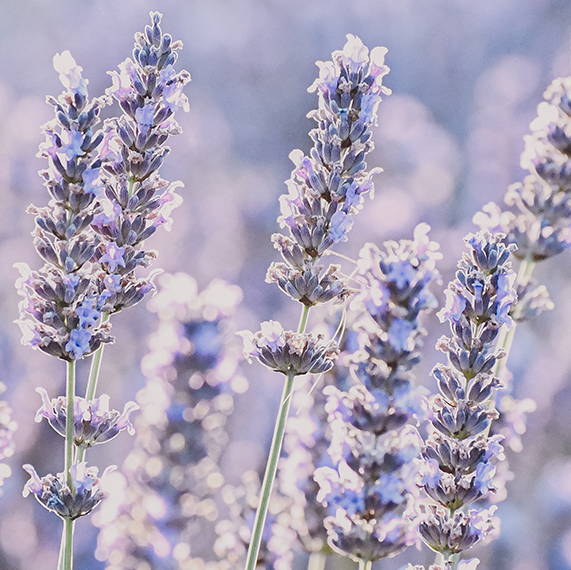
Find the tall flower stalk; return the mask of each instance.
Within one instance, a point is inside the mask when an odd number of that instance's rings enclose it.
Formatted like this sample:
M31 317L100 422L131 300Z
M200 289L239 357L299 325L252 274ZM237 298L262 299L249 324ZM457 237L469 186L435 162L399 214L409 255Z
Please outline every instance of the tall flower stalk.
M142 242L160 226L168 222L168 214L177 201L173 187L159 177L157 172L167 151L164 144L169 134L180 131L172 115L177 108L188 106L181 89L189 79L188 73L175 74L173 67L180 44L160 32L160 14L151 13L151 26L137 36L132 59L123 63L110 92L120 103L125 116L107 121L103 129L99 128L100 111L109 98L89 99L86 79L68 51L55 56L54 65L65 88L58 98L48 98L56 118L45 126L46 141L40 148L40 156L48 160L48 168L40 173L51 199L47 208L29 208L35 217L34 245L45 263L39 271L31 271L25 264L19 264L21 277L16 286L24 298L20 306L23 341L66 362L66 396L52 399L41 388L42 404L36 419L46 418L52 427L65 438L64 469L61 473L40 478L32 466L25 466L31 477L23 492L35 494L39 502L62 518L64 523L59 570L72 570L74 520L89 513L102 499L96 468L88 468L84 460L88 447L108 441L124 430L133 431L128 415L137 407L130 402L122 412L110 409L108 396L95 397L104 343L110 342L108 316L134 304L152 289L151 279L134 277L136 268L147 265L157 254L142 248ZM94 355L85 398L76 398L76 360Z
M370 52L356 36L348 35L344 49L332 53L332 61L318 63L319 77L308 90L318 92L318 108L307 115L317 124L309 133L313 146L308 156L296 149L289 155L295 167L287 183L288 193L281 198L281 216L277 219L283 231L271 237L284 261L270 264L266 280L277 284L284 293L302 305L297 331L284 331L280 324L272 321L263 323L258 334L244 333L246 353L271 369L284 375L285 379L258 507L247 557L246 570L254 570L263 533L264 524L281 449L296 376L327 371L332 367L337 351L333 343L306 332L310 307L333 300L342 301L348 293L348 287L338 265L323 266L320 261L332 246L346 240L352 224L352 216L362 208L365 195L373 192L372 176L380 169L367 170L365 156L373 148L372 128L376 121L378 105L383 94L390 92L381 84L389 68L383 63L387 49L378 47Z
M101 499L96 468L88 468L85 463L76 460L76 448L74 437L76 404L75 397L75 375L76 361L91 354L111 340L106 323L100 323L101 308L105 300L99 293L97 280L91 263L100 242L90 226L97 211L96 195L99 190L97 183L101 165L98 153L104 137L98 126L103 100L88 98L87 80L82 77L82 70L68 51L54 56L54 66L65 89L58 98L48 97L47 102L54 107L55 118L44 127L45 141L40 147L40 156L48 161L48 169L39 172L51 200L47 207L30 207L29 211L35 215L34 246L45 264L34 272L26 264L18 264L21 275L16 285L21 296L19 324L23 333L22 341L66 362L66 396L62 400L60 419L61 433L65 439L64 469L61 473L40 478L31 465L23 466L32 475L24 490L24 494L32 493L47 508L62 518L64 523L60 569L71 570L73 562L73 529L75 520L91 511Z
M411 516L418 472L416 461L420 451L420 438L413 425L422 414L422 396L413 384L413 368L419 361L425 333L420 320L436 307L436 300L429 287L440 277L434 265L440 256L437 244L429 239L426 224L417 227L413 240L385 243L382 250L370 243L362 249L359 261L359 277L363 288L355 303L357 314L362 315L355 324L362 340L360 348L353 356L354 385L344 392L332 386L326 388L327 404L333 435L329 451L334 467L323 467L316 471L315 478L321 488L317 499L326 503L334 514L325 519L330 545L334 551L357 562L360 568L371 568L374 561L396 555L416 541L415 524Z
M516 249L513 244L506 245L502 234L494 235L483 232L466 237L466 250L458 265L456 276L446 289L446 305L439 314L440 319L449 323L450 336L440 338L436 347L447 356L447 364L437 365L433 370L439 393L431 399L431 429L423 450L423 462L420 484L427 500L420 507L422 514L419 530L423 541L438 554L437 561L447 568L456 568L462 554L490 535L497 525L493 507L480 506L479 502L488 498L495 491L494 480L497 462L504 458L500 435L489 435L490 423L498 416L495 404L495 393L499 386L496 363L506 355L497 342L501 331L514 325L509 314L516 300L515 275L511 269L510 255Z
M238 352L225 345L231 318L242 296L239 288L216 280L199 293L195 280L184 274L162 276L158 293L152 301L151 309L159 315L159 325L149 341L150 350L142 362L147 382L136 398L141 410L135 423L137 428L134 445L117 474L108 500L104 501L95 521L100 528L97 552L99 558L105 560L108 570L134 570L147 567L175 570L179 568L201 568L207 563L201 559L207 553L202 536L208 522L218 518L217 510L223 508L217 498L225 482L219 468L219 460L228 440L226 421L233 408L234 394L244 381L237 372ZM209 567L224 568L213 563Z

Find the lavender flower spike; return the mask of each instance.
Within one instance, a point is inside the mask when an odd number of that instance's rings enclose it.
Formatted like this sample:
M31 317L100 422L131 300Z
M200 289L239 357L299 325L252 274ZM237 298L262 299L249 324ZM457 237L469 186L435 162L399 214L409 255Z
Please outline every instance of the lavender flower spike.
M459 262L455 280L448 285L446 305L439 314L440 320L449 322L450 336L439 339L437 347L447 355L448 364L435 366L433 373L440 393L431 399L431 420L432 428L424 447L420 483L425 495L424 503L420 503L421 521L419 528L423 540L447 564L457 561L462 553L486 538L495 528L494 506L489 509L478 507L477 501L489 498L495 491L494 478L497 463L503 459L503 449L500 436L489 436L490 422L498 416L493 400L500 381L493 373L496 362L506 354L495 346L501 329L514 325L508 313L516 300L514 285L515 275L511 269L510 256L516 246L505 244L504 236L482 232L466 238L467 250Z
M108 298L100 289L96 252L101 242L91 225L99 212L97 197L101 191L100 174L102 162L100 154L104 136L98 125L104 99L89 99L87 89L88 83L72 56L67 51L54 57L54 66L65 89L58 98L48 97L47 101L54 109L55 118L44 126L45 141L40 147L39 156L48 160L48 168L40 173L50 198L47 208L30 207L29 211L35 215L34 245L45 265L35 272L24 264L17 264L21 275L16 285L21 296L19 324L23 332L23 342L66 361L66 396L61 401L61 406L65 405L61 426L65 439L64 469L61 473L40 479L30 465L24 468L33 476L24 489L24 494L33 493L40 503L63 518L63 530L59 566L63 570L71 570L73 565L73 528L75 519L87 514L100 502L102 495L98 487L96 469L87 467L80 457L81 450L75 450L74 429L76 361L98 351L104 343L110 342L109 327L102 319L102 309Z
M305 331L310 307L331 301L342 302L349 294L350 288L338 265L323 266L321 259L334 245L347 240L354 216L362 209L365 195L373 196L373 177L380 169L367 170L366 155L373 149L372 130L382 96L391 92L382 83L389 69L384 62L387 48L377 47L370 52L359 38L349 34L343 49L333 52L331 62L317 62L319 76L308 91L318 93L318 108L307 116L317 124L309 133L312 143L312 149L307 156L300 150L294 150L290 155L294 168L287 183L288 193L280 198L281 215L277 218L283 232L272 235L272 241L283 260L271 264L266 275L267 282L276 284L288 296L303 305L297 331L284 331L280 325L265 323L261 331L255 334L244 334L247 358L254 357L270 369L284 374L286 378L270 451L246 562L245 570L254 570L262 538L264 524L284 436L295 376L330 369L337 352L334 342L323 343Z
M81 69L68 51L54 57L54 65L66 89L58 98L48 97L47 101L54 109L55 118L44 126L46 140L40 147L39 156L48 160L48 168L40 172L44 186L51 198L47 207L30 207L28 211L35 215L34 245L45 265L35 272L24 264L17 264L21 277L15 284L21 297L19 324L23 333L22 342L64 360L75 361L91 354L103 343L110 342L107 325L98 323L105 298L98 292L98 281L93 272L91 262L100 241L90 226L97 212L96 194L100 191L97 180L102 165L98 154L103 138L102 132L97 128L103 101L99 99L88 100L87 82L81 75Z
M177 111L188 111L189 105L183 89L190 80L190 74L185 70L177 72L174 67L183 42L173 40L169 34L163 34L160 25L162 17L159 12L150 12L151 24L145 27L145 32L136 34L132 57L120 64L119 71L111 73L113 84L106 93L118 102L123 113L120 117L108 120L105 125L105 139L102 151L104 192L98 196L101 212L93 219L92 226L103 241L94 254L102 268L100 292L105 298L103 309L107 315L118 312L137 303L153 289L152 276L137 278L135 272L138 267L147 267L157 255L144 247L144 241L163 225L168 230L172 223L170 212L182 202L176 191L183 184L179 182L170 183L160 177L159 170L170 149L166 145L168 138L182 131L175 118Z
M271 264L266 281L277 283L284 293L308 307L333 300L342 300L347 294L347 286L337 265L322 266L318 263L331 247L346 240L352 225L352 218L363 206L365 195L373 196L374 190L372 176L382 170L377 167L368 172L365 157L373 149L372 128L376 123L378 106L383 95L391 93L381 82L390 69L383 63L387 48L376 47L370 53L358 37L349 35L343 50L334 52L330 62L317 62L320 74L308 91L319 93L319 108L308 115L317 125L310 133L313 145L308 157L300 150L295 150L289 155L295 166L287 183L288 194L281 197L281 215L278 219L283 232L272 236L273 244L281 254L284 261Z
M325 520L330 545L335 551L365 566L378 559L395 556L416 540L415 527L409 514L416 489L417 466L414 460L420 453L420 437L412 425L422 412L420 392L412 387L412 370L419 360L419 352L425 332L420 319L437 305L429 286L440 278L434 263L441 257L437 245L428 238L428 226L422 225L415 230L415 239L386 243L381 251L370 243L362 249L358 265L363 286L355 307L365 317L356 325L362 337L362 347L353 357L354 374L358 383L345 392L331 386L326 388L333 439L329 450L334 468L324 467L316 470L315 479L321 488L318 498L336 513Z

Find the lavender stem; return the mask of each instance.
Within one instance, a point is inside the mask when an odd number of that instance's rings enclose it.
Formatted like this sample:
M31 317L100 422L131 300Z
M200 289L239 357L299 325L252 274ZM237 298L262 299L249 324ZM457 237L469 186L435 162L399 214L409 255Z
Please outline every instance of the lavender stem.
M104 349L103 343L97 350L93 356L91 364L88 382L86 390L86 399L90 400L95 398L101 366ZM101 324L108 322L110 317L109 313L103 313L101 319Z
M252 535L248 550L245 570L255 570L260 547L272 489L282 448L286 425L292 398L295 374L290 372L286 377L276 420L274 432L261 490L260 501L256 513ZM297 332L302 334L306 329L310 307L303 305Z
M64 468L67 484L70 490L73 489L73 480L71 472L74 456L74 411L76 364L75 360L67 361L66 376L66 425L65 448L65 461ZM60 565L63 570L72 570L73 566L73 528L74 522L70 519L64 519L63 534L63 552L60 549ZM63 554L63 562L61 562L61 556Z

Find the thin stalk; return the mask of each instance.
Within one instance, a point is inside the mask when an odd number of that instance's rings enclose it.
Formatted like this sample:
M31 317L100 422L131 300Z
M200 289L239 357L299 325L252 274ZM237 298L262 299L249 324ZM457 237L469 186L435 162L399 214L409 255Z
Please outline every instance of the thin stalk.
M327 555L322 552L314 552L309 555L307 570L325 570L327 562Z
M291 404L295 375L287 374L279 406L267 463L260 493L260 500L257 510L247 555L245 570L255 570L271 495L283 442L287 420ZM298 332L305 332L310 308L304 305L299 319Z
M505 351L505 357L497 361L494 373L501 381L506 369L510 351L515 337L516 327L516 323L514 322L511 328L504 333L501 333L497 346ZM527 284L531 278L537 262L527 258L521 262L516 279L515 286L516 289Z
M95 398L97 390L105 344L101 344L94 354L91 361L89 376L86 391L85 398L88 400ZM79 463L84 461L87 449L88 448L82 446L78 450L77 455L77 459ZM101 324L105 323L109 320L110 316L108 313L103 313L101 319Z
M65 546L63 566L63 570L73 570L73 545L74 525L74 521L70 519L65 519L64 522Z
M97 389L102 360L105 344L102 343L93 356L91 364L88 382L86 390L86 399L94 399ZM101 319L101 324L105 323L109 320L110 316L108 313L103 313Z
M74 460L74 409L75 389L76 365L75 361L67 361L66 378L66 419L64 469L67 485L72 491L73 487L73 482L71 470ZM60 559L57 567L63 570L72 570L73 566L73 521L65 518L62 533L62 540L63 546L60 550Z
M369 561L359 560L358 565L358 569L361 570L372 570L372 561Z

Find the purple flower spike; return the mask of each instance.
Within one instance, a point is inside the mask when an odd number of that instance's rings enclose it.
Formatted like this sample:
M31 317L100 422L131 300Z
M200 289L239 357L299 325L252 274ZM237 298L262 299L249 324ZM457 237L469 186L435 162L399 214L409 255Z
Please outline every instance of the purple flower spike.
M196 281L184 274L161 276L157 294L148 305L160 317L157 329L149 341L150 350L142 364L147 383L136 397L140 410L135 419L136 432L133 446L119 472L114 474L110 495L95 515L95 524L100 527L97 551L98 558L106 561L108 570L136 570L143 567L167 569L186 568L217 568L223 570L232 568L212 561L213 543L206 536L215 536L212 521L221 518L224 478L220 471L220 458L229 441L225 422L233 409L234 393L245 389L245 381L237 370L240 352L227 341L231 317L241 299L241 289L216 280L199 293Z
M161 226L168 230L172 226L171 212L183 201L176 191L183 183L165 181L159 174L160 168L170 149L166 145L168 138L182 132L175 116L177 111L189 111L188 99L183 91L191 76L186 70L176 71L174 67L183 44L162 31L160 25L162 17L158 12L151 12L151 23L144 32L136 34L133 56L119 65L119 70L111 72L112 86L106 91L120 106L122 114L119 118L107 120L105 124L105 137L101 152L103 191L97 198L100 210L91 225L103 243L96 249L95 256L102 267L103 273L100 283L100 294L105 298L102 308L106 313L112 314L134 305L153 289L152 274L144 278L136 277L137 268L149 266L157 255L143 244Z
M352 357L352 370L357 383L345 391L329 385L325 390L332 436L329 454L332 467L324 466L315 471L315 479L320 488L318 499L325 504L332 514L325 519L330 545L335 551L356 561L369 562L396 555L416 541L416 529L412 514L412 499L416 495L418 471L416 460L420 453L420 437L413 425L423 413L420 394L412 385L413 377L412 370L419 360L419 353L425 333L420 321L421 317L435 308L436 301L429 287L440 278L434 264L440 257L437 245L428 238L428 226L421 225L416 229L414 239L385 243L382 249L368 243L362 250L358 264L359 276L362 287L354 303L354 308L361 317L354 327L360 335L361 348Z
M503 437L489 433L491 421L499 416L493 402L500 382L494 375L497 361L506 355L496 347L498 333L514 325L508 311L517 300L510 257L517 246L505 243L504 235L482 232L466 237L466 250L458 265L456 276L447 288L447 305L440 313L441 320L449 322L450 336L439 339L437 347L447 355L448 363L432 369L440 393L431 399L431 430L424 445L419 484L425 495L418 505L423 514L419 529L423 540L431 549L443 555L446 564L454 556L462 553L486 538L496 527L493 509L487 510L477 506L497 491L496 466L504 460Z
M98 276L91 263L100 241L89 225L97 215L98 207L95 197L101 186L100 176L101 160L98 155L103 139L103 133L98 128L99 116L104 103L102 99L88 99L87 80L82 77L82 71L68 51L54 56L54 65L65 88L58 98L48 97L47 102L54 107L55 118L44 126L46 140L40 147L39 156L47 160L49 166L39 174L50 197L49 206L28 208L35 217L34 245L45 265L35 272L24 264L16 264L21 276L16 285L21 296L19 324L23 334L22 342L66 361L78 360L93 353L100 345L111 341L107 325L99 323L101 298Z
M308 91L318 93L318 108L307 115L317 124L309 133L314 145L308 156L300 150L291 151L290 158L295 166L287 183L289 193L281 198L281 216L277 219L284 232L273 236L272 241L282 256L284 262L274 263L268 272L266 281L276 284L290 297L308 307L334 300L341 301L348 295L348 285L336 266L323 267L319 261L333 245L346 241L355 215L362 209L365 195L374 196L372 176L382 170L378 168L367 171L365 157L373 148L372 131L377 119L377 108L383 96L391 92L381 83L389 69L384 63L385 48L376 48L369 52L359 38L348 34L344 49L332 53L332 62L317 62L319 76Z

